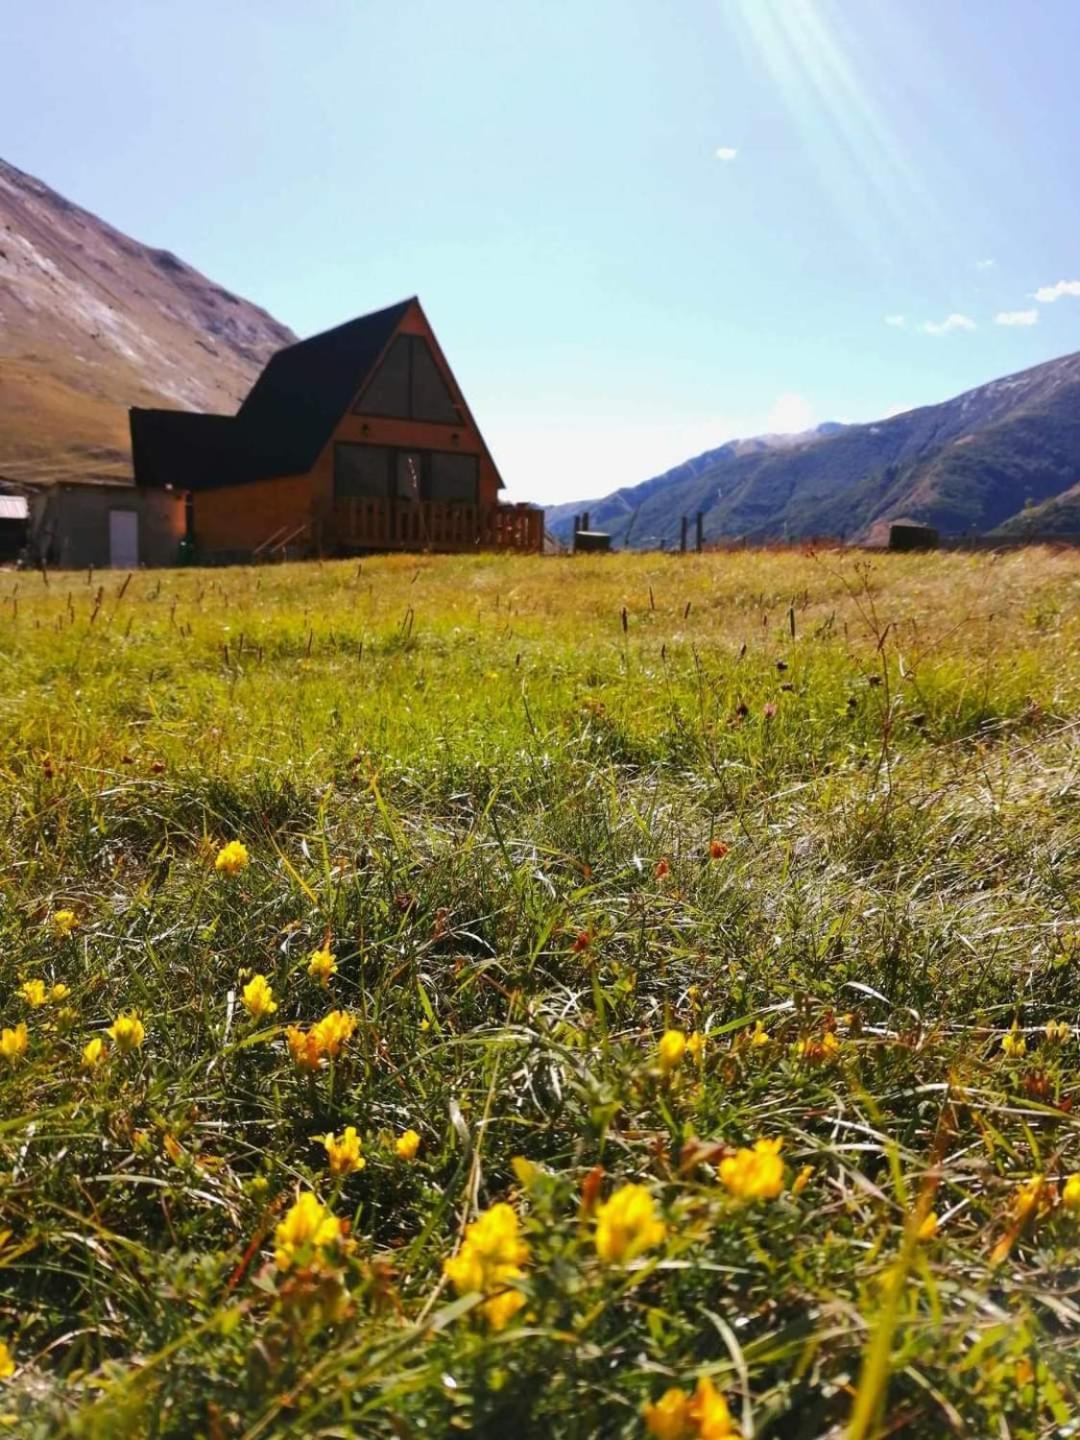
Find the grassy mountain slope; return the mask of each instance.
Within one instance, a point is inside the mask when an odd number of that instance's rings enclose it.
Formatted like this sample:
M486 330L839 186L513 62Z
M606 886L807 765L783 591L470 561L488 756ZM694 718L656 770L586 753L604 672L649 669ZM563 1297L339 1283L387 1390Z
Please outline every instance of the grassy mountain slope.
M612 530L617 542L638 546L677 543L681 515L704 511L707 538L763 539L841 534L851 539L877 538L892 518L909 517L936 525L947 535L991 531L1025 508L1064 492L1080 479L1080 355L1071 355L989 384L938 405L926 407L871 424L842 427L827 435L816 434L784 449L730 445L591 506L592 524ZM567 522L549 517L549 528L560 534Z
M67 200L37 180L0 160L0 475L23 480L127 475L130 470L127 408L136 403L233 412L270 354L296 337L265 312L217 286L170 253L138 243Z
M1080 482L1067 490L1037 505L1028 506L995 529L994 534L1004 539L1024 539L1028 538L1051 539L1055 537L1074 538L1080 534Z

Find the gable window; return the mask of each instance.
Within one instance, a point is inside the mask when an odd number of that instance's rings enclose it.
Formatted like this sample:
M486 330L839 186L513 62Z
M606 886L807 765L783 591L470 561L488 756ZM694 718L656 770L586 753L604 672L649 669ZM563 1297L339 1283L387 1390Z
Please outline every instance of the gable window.
M412 419L454 425L461 424L461 416L424 337L412 337L411 404Z
M383 360L366 387L360 401L355 408L356 412L397 418L410 418L409 392L410 388L411 354L410 337L398 336L392 343Z
M381 364L368 383L354 409L354 413L454 425L462 424L463 414L446 382L424 336L398 335L392 343Z

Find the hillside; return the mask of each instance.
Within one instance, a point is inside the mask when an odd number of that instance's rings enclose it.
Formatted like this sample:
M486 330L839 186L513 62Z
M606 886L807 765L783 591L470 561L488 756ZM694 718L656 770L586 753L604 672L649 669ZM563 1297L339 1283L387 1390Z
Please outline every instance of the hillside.
M993 534L1003 539L1039 539L1072 538L1080 535L1080 482L1039 505L1028 506L996 528Z
M62 197L41 182L0 160L0 476L26 480L129 474L128 406L157 404L232 412L270 355L296 337L264 311L216 285L170 253L138 243Z
M891 519L907 517L930 523L950 535L991 532L1025 510L1065 492L1080 480L1080 354L1074 354L993 382L938 405L926 407L871 424L834 427L826 435L816 432L785 448L731 443L635 487L625 488L589 505L592 526L611 530L617 543L640 547L677 544L680 515L704 511L706 538L759 540L834 535L861 540L879 539ZM548 515L548 528L564 537L581 503Z

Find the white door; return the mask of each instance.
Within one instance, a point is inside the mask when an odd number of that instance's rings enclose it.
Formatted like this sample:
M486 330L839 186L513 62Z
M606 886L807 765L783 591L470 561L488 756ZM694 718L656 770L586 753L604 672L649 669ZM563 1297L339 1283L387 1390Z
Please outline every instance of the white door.
M138 513L133 510L124 510L114 509L109 511L109 541L110 563L112 568L132 570L138 567L139 559L139 540Z

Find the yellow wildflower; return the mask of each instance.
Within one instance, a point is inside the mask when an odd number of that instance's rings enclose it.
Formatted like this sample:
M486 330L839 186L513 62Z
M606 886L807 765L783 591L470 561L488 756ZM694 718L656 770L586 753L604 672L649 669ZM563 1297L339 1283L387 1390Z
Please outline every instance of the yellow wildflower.
M328 985L332 976L337 973L338 966L333 954L328 948L323 948L313 952L308 963L307 972L312 979L316 980L324 987Z
M700 1063L705 1050L706 1038L701 1032L694 1031L687 1037L686 1046L686 1052L695 1064Z
M597 1208L595 1241L597 1253L602 1262L611 1264L624 1263L663 1242L666 1236L666 1225L656 1214L653 1196L645 1186L630 1183L622 1186Z
M731 1437L738 1437L739 1432L733 1424L726 1400L708 1377L701 1377L698 1382L695 1394L689 1405L690 1417L696 1427L694 1434L701 1440L727 1440Z
M261 1020L273 1014L279 1008L273 997L272 988L264 974L255 974L244 987L242 993L242 1003L254 1019Z
M1052 1207L1055 1197L1054 1187L1046 1181L1042 1174L1034 1174L1030 1179L1019 1184L1012 1198L1012 1208L1017 1221L1022 1223L1045 1213Z
M52 986L49 995L49 999L54 1002L59 1002L66 998L70 993L70 987L62 982L58 982Z
M340 1141L331 1132L320 1138L327 1154L330 1171L334 1176L343 1176L363 1169L366 1163L361 1153L362 1143L355 1126L348 1126L344 1130Z
M658 1440L689 1440L693 1433L689 1412L690 1396L678 1387L670 1387L657 1402L646 1403L643 1410L643 1417L647 1431Z
M792 1183L790 1192L794 1195L798 1195L802 1193L814 1173L814 1165L807 1164L802 1167Z
M408 1129L395 1139L395 1152L399 1158L410 1162L415 1159L421 1144L421 1136L414 1129Z
M28 1032L25 1022L20 1022L15 1028L4 1028L0 1033L0 1055L10 1064L14 1065L25 1057L28 1047Z
M669 1388L658 1402L646 1404L643 1414L647 1431L658 1440L736 1440L740 1433L733 1424L727 1402L709 1378L702 1376L692 1397L677 1387Z
M658 1056L661 1069L666 1073L672 1071L680 1064L687 1046L687 1036L681 1031L672 1029L665 1032L658 1043Z
M65 938L71 934L78 924L77 914L72 909L61 909L54 912L51 917L51 923L54 930L59 936Z
M297 1261L317 1268L327 1262L327 1252L337 1245L343 1235L343 1224L310 1192L303 1192L275 1228L275 1262L279 1270L289 1270Z
M95 1069L106 1057L106 1048L103 1040L100 1036L96 1036L87 1043L82 1052L82 1066L87 1069Z
M249 853L246 847L242 842L234 840L228 843L219 850L215 860L215 871L230 876L234 876L247 868L250 863Z
M939 1220L936 1212L930 1211L919 1225L917 1237L920 1241L926 1242L932 1239L937 1235L939 1227Z
M344 1045L354 1033L357 1023L356 1018L346 1012L335 1010L330 1012L312 1027L312 1032L321 1051L331 1058L336 1058Z
M1080 1173L1073 1173L1068 1178L1063 1188L1061 1197L1064 1208L1073 1214L1080 1213Z
M43 979L30 979L19 987L18 994L28 1005L35 1008L45 1004L47 999L47 992Z
M322 1051L317 1035L312 1031L305 1032L297 1026L289 1026L286 1030L286 1041L291 1058L295 1066L299 1069L314 1071L319 1069L322 1059Z
M106 1032L114 1042L119 1053L124 1054L129 1053L142 1046L145 1036L145 1028L137 1012L132 1012L120 1015Z
M1013 1058L1020 1058L1026 1054L1027 1046L1026 1040L1019 1030L1016 1021L1002 1038L1001 1047L1006 1056Z
M1045 1027L1045 1033L1048 1044L1065 1044L1071 1037L1071 1028L1064 1020L1050 1020Z
M4 1342L0 1340L0 1379L7 1379L15 1372L15 1364L14 1359L8 1345Z
M512 1287L512 1282L524 1277L523 1266L529 1259L528 1246L519 1231L518 1216L509 1204L500 1201L468 1226L459 1252L444 1262L444 1273L460 1295L476 1292L488 1297L478 1309L493 1330L501 1330L525 1304L525 1296Z
M738 1148L734 1155L725 1157L719 1164L719 1178L731 1195L743 1200L773 1199L782 1192L784 1177L784 1165L779 1153L783 1143L781 1139L758 1139L751 1148Z
M833 1031L825 1031L820 1038L811 1037L798 1042L796 1049L797 1055L808 1063L815 1064L823 1064L831 1062L836 1058L841 1047L841 1042Z
M750 1034L749 1043L752 1048L761 1048L769 1043L770 1037L761 1020L757 1018L753 1030Z

